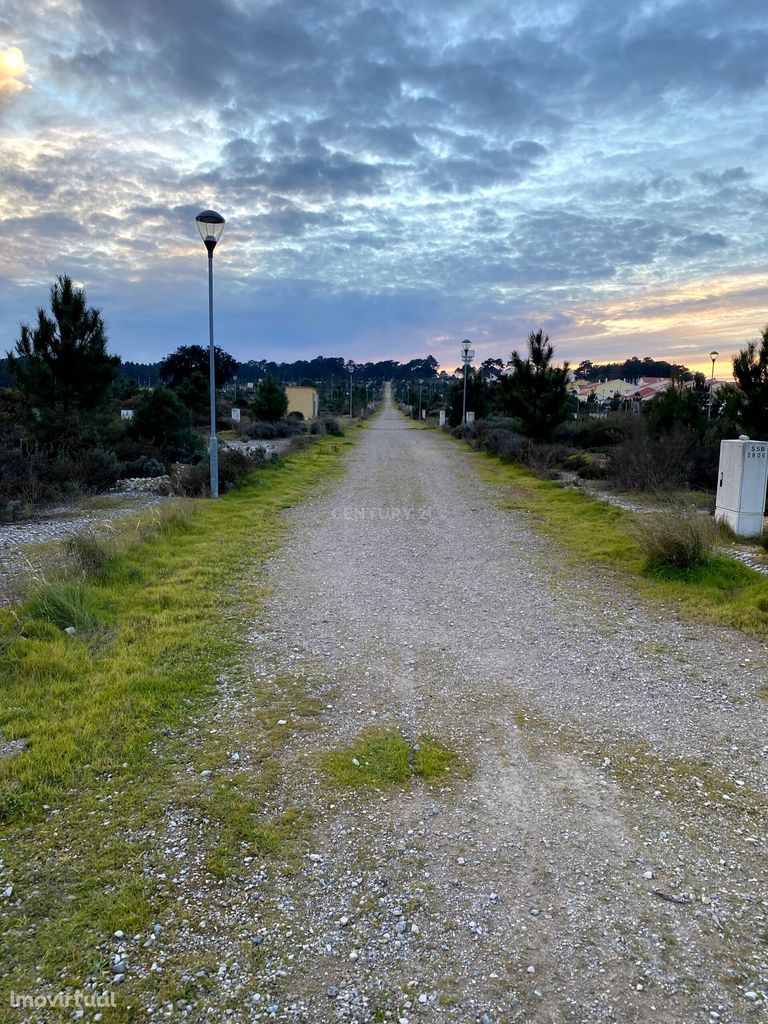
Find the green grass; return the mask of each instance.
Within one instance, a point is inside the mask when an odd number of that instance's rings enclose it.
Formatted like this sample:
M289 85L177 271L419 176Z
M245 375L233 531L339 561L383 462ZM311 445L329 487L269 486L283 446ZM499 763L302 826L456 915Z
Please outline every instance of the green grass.
M610 567L636 579L644 596L671 604L690 618L701 618L737 629L761 639L768 639L768 578L734 559L718 555L689 570L678 570L664 566L649 567L645 554L636 536L636 526L641 516L595 500L582 493L536 477L522 467L502 462L498 457L485 453L470 453L479 474L485 481L501 490L501 506L528 514L534 526L552 538L556 545L555 556L565 562L588 561Z
M401 786L408 784L413 778L435 778L453 769L458 763L458 756L432 737L421 735L412 746L398 730L373 728L363 732L352 745L344 749L328 752L321 757L321 765L328 781L340 787Z
M63 630L70 628L85 632L97 629L103 617L103 605L95 600L87 587L82 582L61 582L45 583L37 589L21 608L21 614L33 620L40 620Z
M177 766L188 764L189 750L182 729L214 697L217 674L237 663L245 624L254 620L265 592L256 567L278 546L287 524L282 511L300 502L341 470L340 456L353 441L329 437L257 474L247 485L217 500L164 506L121 528L111 555L95 576L45 585L19 608L0 612L0 735L6 739L25 738L29 747L17 757L0 759L0 820L4 879L14 882L14 898L3 903L5 981L22 992L39 976L57 986L82 983L98 943L118 927L129 933L140 930L168 897L140 869L150 850L136 835L141 826L161 829L168 801L179 794L168 788ZM223 876L246 847L283 856L305 826L300 809L267 817L258 814L259 800L278 777L273 755L265 764L257 793L215 791L215 843L210 852L210 868ZM277 749L270 731L257 717L252 727L264 730L264 746ZM75 616L83 632L71 637L61 631ZM204 765L211 740L194 753Z

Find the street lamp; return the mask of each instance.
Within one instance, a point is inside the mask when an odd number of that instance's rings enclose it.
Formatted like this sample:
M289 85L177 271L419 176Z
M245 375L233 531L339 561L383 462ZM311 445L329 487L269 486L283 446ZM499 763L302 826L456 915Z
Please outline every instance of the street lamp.
M353 416L352 382L355 369L355 365L353 361L349 360L346 367L349 374L349 414L351 420Z
M710 385L710 389L708 409L708 420L711 419L713 398L714 378L715 363L719 353L718 351L712 351L710 354L710 358L712 362L712 368Z
M463 411L462 419L462 423L466 424L467 377L467 370L474 356L474 351L471 350L471 341L465 339L462 343L461 348L462 356L462 360L464 367Z
M419 379L419 397L418 418L421 422L422 414L422 399L423 379Z
M218 212L207 210L196 216L198 230L208 252L209 286L209 375L210 397L210 440L209 449L210 471L210 489L212 498L219 498L218 482L218 451L216 429L215 359L213 319L213 252L223 231L225 220Z

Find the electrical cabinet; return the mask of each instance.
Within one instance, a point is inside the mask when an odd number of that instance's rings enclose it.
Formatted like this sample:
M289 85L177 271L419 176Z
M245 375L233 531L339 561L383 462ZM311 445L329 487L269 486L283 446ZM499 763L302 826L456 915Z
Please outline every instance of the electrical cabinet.
M740 536L758 536L762 535L768 480L768 442L751 440L743 435L737 440L725 440L721 442L715 517L717 521L724 521Z

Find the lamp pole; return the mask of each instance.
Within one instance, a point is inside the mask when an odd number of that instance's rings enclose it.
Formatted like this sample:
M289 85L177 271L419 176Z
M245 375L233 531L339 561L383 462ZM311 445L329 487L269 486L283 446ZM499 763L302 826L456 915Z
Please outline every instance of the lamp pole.
M354 362L350 360L347 365L347 369L349 373L349 414L351 420L353 416L353 406L352 385L355 366Z
M462 343L461 348L464 371L463 404L462 424L466 424L467 381L468 366L474 354L471 350L471 342L466 338Z
M713 399L714 377L715 364L717 357L718 359L719 351L713 350L710 354L710 358L712 362L712 366L710 386L710 390L708 408L708 420L711 420Z
M216 428L215 358L213 315L213 252L223 231L225 219L215 211L208 210L199 214L196 218L197 227L208 253L209 307L209 376L210 398L210 435L209 450L210 472L210 490L212 499L219 497L218 477L218 448Z

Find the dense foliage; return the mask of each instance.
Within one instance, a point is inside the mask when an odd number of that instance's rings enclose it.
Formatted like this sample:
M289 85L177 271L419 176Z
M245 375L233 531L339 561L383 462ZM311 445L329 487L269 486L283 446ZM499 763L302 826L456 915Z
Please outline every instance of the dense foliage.
M251 407L254 419L272 422L282 419L286 414L288 406L288 401L285 389L270 374L261 381Z
M24 323L13 353L8 354L9 369L25 401L30 431L37 441L76 444L93 432L94 418L104 411L108 389L116 377L119 358L108 353L105 326L99 309L88 307L84 290L76 287L68 276L59 276L50 289L51 316L40 307L34 327Z
M515 350L511 355L512 373L501 378L497 384L498 394L496 409L504 415L518 418L522 425L523 433L536 440L545 440L550 437L554 428L566 418L571 404L568 393L568 363L559 368L552 365L554 350L548 336L541 329L530 333L528 340L529 354L524 360Z

